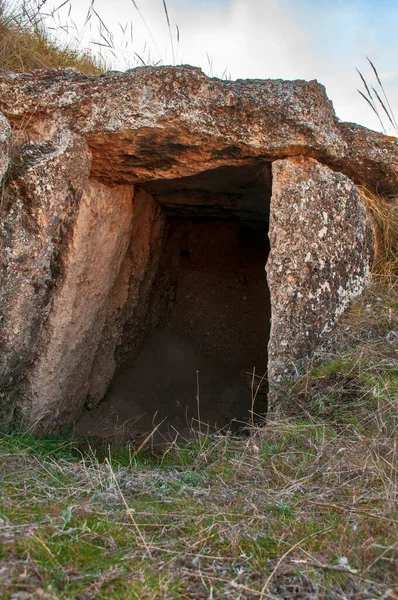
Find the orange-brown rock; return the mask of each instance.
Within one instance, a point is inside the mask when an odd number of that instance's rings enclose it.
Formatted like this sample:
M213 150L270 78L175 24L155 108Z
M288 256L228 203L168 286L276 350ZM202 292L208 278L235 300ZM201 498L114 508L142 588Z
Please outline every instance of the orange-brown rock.
M344 173L351 178L354 183L372 188L378 194L397 194L398 170L398 137L388 136L375 132L353 123L340 123L339 128L347 146L347 152L344 158L331 162L333 168Z
M62 276L71 233L79 210L79 205L90 170L90 155L84 140L71 132L63 131L56 142L24 146L16 157L11 157L10 165L3 182L0 224L1 228L0 243L2 266L0 313L0 387L4 395L5 410L9 410L7 398L15 397L15 387L35 359L45 323L52 308L53 300Z
M271 259L268 267L271 297L272 321L269 350L271 397L276 398L278 383L296 364L310 355L350 301L367 284L372 257L372 227L353 182L383 191L397 192L398 147L394 140L352 124L339 123L322 85L316 82L272 80L226 81L206 77L198 68L188 67L143 68L91 77L69 69L38 71L32 74L0 73L0 174L3 178L1 210L0 395L2 418L51 429L75 422L85 405L94 408L105 394L116 370L136 358L153 327L174 327L172 340L188 335L205 352L224 374L233 370L225 397L239 398L239 372L254 369L262 380L266 370L269 323L269 294L265 286L257 295L250 287L249 276L259 281L258 265L265 264L268 250L267 233L270 218ZM189 239L183 220L203 222L203 255L199 255L200 244ZM242 315L256 341L252 344L235 323ZM225 220L236 221L240 226L223 227ZM205 264L218 276L207 277ZM224 252L231 259L219 260L217 255ZM223 376L216 384L222 386L230 375ZM217 322L210 316L224 314ZM212 256L217 269L211 269ZM176 331L182 321L185 329Z
M192 67L141 67L122 73L109 73L102 76L86 76L72 69L37 71L33 74L0 74L0 109L13 125L13 129L22 132L27 140L40 141L51 139L60 129L70 129L84 135L93 156L91 175L106 182L123 183L185 176L223 165L237 165L260 160L270 161L302 153L328 163L350 176L355 173L357 183L373 186L380 185L380 174L396 191L396 167L398 159L398 145L384 136L355 125L339 123L323 86L316 81L252 80L224 81L206 77L200 69Z

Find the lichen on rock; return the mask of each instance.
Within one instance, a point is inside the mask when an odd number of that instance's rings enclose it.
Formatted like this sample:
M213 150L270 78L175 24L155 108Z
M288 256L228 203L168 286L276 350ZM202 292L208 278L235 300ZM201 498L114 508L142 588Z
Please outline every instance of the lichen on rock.
M272 388L270 392L271 404L276 404L278 396L278 384L285 378L297 372L297 367L307 359L330 331L351 300L361 293L370 280L370 271L374 255L374 234L372 222L352 181L345 175L333 171L311 158L290 158L273 163L273 186L271 207L270 236L271 251L267 266L268 280L271 294L272 318L269 353L269 378Z

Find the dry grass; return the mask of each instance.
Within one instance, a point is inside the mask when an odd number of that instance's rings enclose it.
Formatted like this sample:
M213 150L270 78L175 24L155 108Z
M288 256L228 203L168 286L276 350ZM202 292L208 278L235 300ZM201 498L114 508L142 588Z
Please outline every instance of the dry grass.
M374 220L376 232L376 259L374 267L374 274L379 275L389 276L391 280L398 276L398 197L389 198L378 195L367 188L361 186L360 191L362 200L369 209Z
M146 30L149 42L137 51L133 33L133 20L120 24L117 32L110 30L96 9L95 0L87 0L86 4L87 12L84 24L76 24L72 17L75 4L72 0L60 0L58 5L49 10L47 0L0 0L0 69L5 71L26 72L42 68L72 67L86 74L97 74L113 68L126 69L142 65L160 65L164 59L148 25L137 3L126 0L126 8L133 8ZM176 65L180 34L177 24L174 35L166 1L163 0L163 9L169 37L172 61ZM87 37L88 30L91 37Z
M40 14L36 5L14 5L5 0L0 0L0 69L4 71L23 72L29 72L35 69L47 68L72 67L77 69L86 74L97 74L103 71L106 65L87 50L83 50L71 41L63 46L60 41L50 35L49 29L45 26Z
M310 419L326 419L343 427L347 424L358 425L363 431L366 425L370 433L374 430L392 428L388 435L395 436L397 423L389 417L389 409L395 414L398 397L398 281L386 270L386 275L375 276L374 284L359 297L344 315L330 337L315 354L305 372L288 385L283 413L293 416L301 413ZM380 397L385 400L382 413L380 409ZM383 411L386 417L385 422L379 420Z

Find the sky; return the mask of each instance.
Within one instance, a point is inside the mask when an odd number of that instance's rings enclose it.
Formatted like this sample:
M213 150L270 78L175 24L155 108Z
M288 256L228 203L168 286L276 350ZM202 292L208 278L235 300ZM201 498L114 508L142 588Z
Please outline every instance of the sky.
M201 67L208 75L231 79L268 78L317 80L325 86L329 97L333 102L337 116L344 121L355 122L380 132L381 126L376 116L358 93L357 88L363 89L356 67L361 71L369 84L378 86L366 56L370 57L377 69L392 107L398 119L398 0L166 0L170 26L169 30L162 0L94 0L90 21L84 25L92 0L68 0L47 23L57 22L69 25L71 34L79 39L80 44L103 52L113 69L122 70L140 65L142 61L163 64L190 64ZM46 0L46 10L51 11L64 0ZM387 119L383 118L387 134L395 134ZM106 48L110 31L113 35L112 50ZM108 32L100 23L100 17Z

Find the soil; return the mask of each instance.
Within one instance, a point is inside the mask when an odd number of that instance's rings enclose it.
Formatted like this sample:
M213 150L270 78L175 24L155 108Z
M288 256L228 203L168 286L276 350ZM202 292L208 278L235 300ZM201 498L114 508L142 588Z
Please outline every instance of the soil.
M147 340L133 368L129 367L120 371L113 380L104 401L94 410L85 412L78 424L78 431L108 434L128 432L128 436L140 437L151 431L155 425L162 423L161 431L172 434L176 430L183 436L187 436L191 430L199 430L199 418L203 429L204 424L211 424L212 429L228 427L233 422L238 427L249 420L251 405L251 395L249 387L244 384L235 370L206 356L183 334L166 329L162 331L153 331Z

